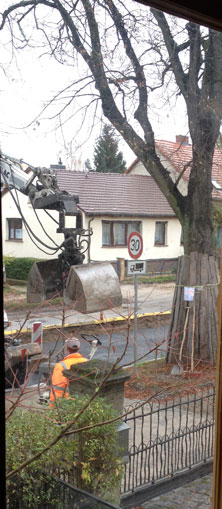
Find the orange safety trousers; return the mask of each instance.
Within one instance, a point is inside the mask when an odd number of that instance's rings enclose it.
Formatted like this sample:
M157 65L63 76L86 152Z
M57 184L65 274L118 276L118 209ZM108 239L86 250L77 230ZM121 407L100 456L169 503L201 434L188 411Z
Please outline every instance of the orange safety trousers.
M56 364L53 371L52 378L52 387L50 393L50 402L49 404L50 408L53 408L55 399L63 397L69 398L69 386L68 379L63 374L63 369L70 369L71 365L87 362L86 358L82 357L82 355L78 353L74 353L67 356L61 361Z

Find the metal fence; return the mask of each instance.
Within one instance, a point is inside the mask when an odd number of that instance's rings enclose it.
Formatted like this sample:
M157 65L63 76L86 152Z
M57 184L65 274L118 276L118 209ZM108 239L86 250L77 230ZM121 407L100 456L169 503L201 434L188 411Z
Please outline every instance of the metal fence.
M200 389L193 395L185 391L181 394L172 396L166 395L153 398L151 402L143 404L139 409L136 404L127 406L124 411L130 411L124 420L129 427L129 461L124 464L124 473L121 490L121 507L129 508L136 505L135 500L142 500L144 494L144 500L151 498L152 489L155 488L155 496L157 496L159 487L165 483L177 478L178 474L187 476L191 472L202 466L209 466L213 457L215 394L215 387L212 383L198 388ZM54 501L56 497L56 506L52 501L34 507L53 507L67 509L75 507L79 508L102 509L114 506L72 487L77 484L76 470L63 471L59 469L53 473L56 474L57 480L53 482L54 488L47 483L47 486L41 484L40 493L52 491ZM17 483L15 489L8 499L7 509L26 509ZM62 506L57 502L61 500Z
M188 472L197 466L212 460L213 451L215 393L215 387L211 384L207 384L196 393L191 395L184 391L183 395L177 395L171 398L167 397L157 397L149 403L144 404L141 408L137 409L135 405L128 406L125 410L134 410L126 416L125 421L130 426L129 449L129 461L125 466L124 478L122 486L122 497L129 495L144 486L148 488L156 483L171 478L182 472Z

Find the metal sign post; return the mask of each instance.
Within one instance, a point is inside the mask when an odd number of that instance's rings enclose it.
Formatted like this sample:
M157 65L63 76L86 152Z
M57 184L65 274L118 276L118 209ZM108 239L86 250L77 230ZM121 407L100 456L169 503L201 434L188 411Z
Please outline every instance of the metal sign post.
M137 346L137 318L138 298L138 282L137 275L140 271L140 267L133 267L134 279L134 373L136 373ZM142 236L137 232L132 232L128 239L128 250L130 257L134 259L134 260L138 259L141 255L143 250L143 243ZM128 266L131 266L130 261Z
M138 297L138 281L136 273L134 276L134 373L136 373L136 368L137 350L137 315Z

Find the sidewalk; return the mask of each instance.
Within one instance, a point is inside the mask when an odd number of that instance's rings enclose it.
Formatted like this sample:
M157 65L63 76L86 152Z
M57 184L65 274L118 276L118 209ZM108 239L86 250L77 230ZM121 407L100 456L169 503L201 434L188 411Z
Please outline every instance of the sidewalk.
M122 300L122 305L118 308L103 311L102 315L98 312L87 314L83 314L78 312L73 308L66 309L65 326L96 324L106 322L121 321L134 314L134 286L131 284L121 284ZM172 302L175 284L173 283L165 283L163 284L153 284L155 285L143 284L138 286L138 304L137 317L153 316L163 314L169 315L171 311ZM23 326L23 331L30 330L34 321L41 321L44 328L49 328L54 326L61 327L64 318L62 308L58 306L53 306L53 301L47 307L33 306L33 310ZM22 325L27 315L25 311L13 310L15 311L7 311L8 317L11 322L11 326L7 329L6 334L15 333Z
M212 485L213 475L209 474L186 485L172 490L160 496L153 498L147 502L143 503L140 509L207 509L211 509L211 503Z

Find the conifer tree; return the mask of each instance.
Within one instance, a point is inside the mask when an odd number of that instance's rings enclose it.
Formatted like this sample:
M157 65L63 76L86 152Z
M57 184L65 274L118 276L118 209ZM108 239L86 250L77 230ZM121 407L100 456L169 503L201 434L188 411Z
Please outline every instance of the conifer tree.
M94 153L94 165L95 171L100 172L110 172L123 173L126 169L126 164L123 158L122 152L118 151L118 143L115 137L115 131L112 126L105 124L103 128L102 135L97 139L95 148Z

